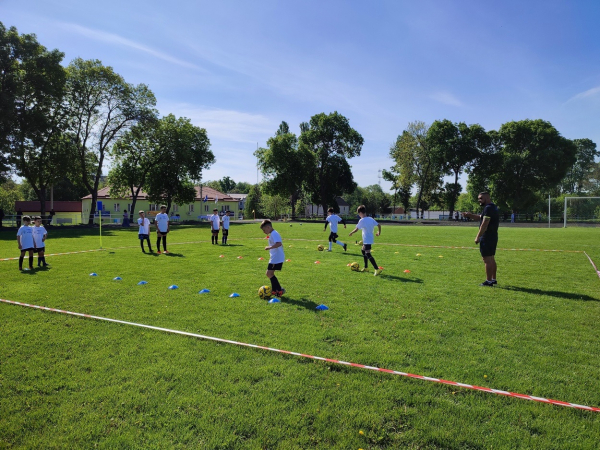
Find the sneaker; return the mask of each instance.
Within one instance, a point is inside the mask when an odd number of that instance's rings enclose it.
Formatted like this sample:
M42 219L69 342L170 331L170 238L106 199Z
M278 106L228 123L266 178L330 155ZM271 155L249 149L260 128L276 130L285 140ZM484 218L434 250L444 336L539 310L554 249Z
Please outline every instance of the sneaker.
M285 289L282 288L282 290L276 291L272 291L272 296L275 297L282 297L285 293L286 292Z
M170 253L166 250L165 249L164 254L168 254Z
M367 272L369 271L368 268L363 268L358 271L362 272Z
M494 279L492 280L491 281L493 285L497 285L497 280Z
M493 287L494 285L493 281L487 281L486 279L486 281L480 284L479 286L486 286Z
M347 244L344 244L343 246L345 253L347 250Z
M374 276L376 276L380 275L383 271L383 269L376 269L374 272Z
M325 250L328 252L332 252L332 250L330 249Z
M158 252L157 250L157 254L161 254L161 253L160 249Z
M45 263L43 265L44 268L50 267L49 264Z

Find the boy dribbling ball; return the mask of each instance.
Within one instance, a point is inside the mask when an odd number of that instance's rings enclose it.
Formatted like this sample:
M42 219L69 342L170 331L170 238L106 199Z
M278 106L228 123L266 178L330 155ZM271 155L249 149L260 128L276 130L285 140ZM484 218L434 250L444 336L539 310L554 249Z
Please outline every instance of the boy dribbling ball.
M211 243L214 244L218 245L218 238L220 226L220 218L218 213L218 209L214 208L216 209L213 209L213 215L209 216L209 220L211 223L211 232L212 234L211 239Z
M144 240L148 242L149 253L153 253L149 237L150 229L150 223L149 219L145 217L145 212L142 210L139 211L138 226L139 226L138 237L140 241L141 248L143 253L145 253L144 246Z
M281 286L275 274L275 271L281 271L285 258L281 236L277 231L273 229L271 221L267 219L261 223L260 227L263 232L269 236L269 246L265 246L265 251L270 251L270 258L266 272L266 276L270 279L272 287L272 295L279 298L287 292Z
M167 235L170 229L169 218L166 212L167 208L165 205L161 205L160 208L161 212L155 216L155 221L157 229L157 253L161 255L160 246L161 239L162 237L163 249L164 253L168 255L167 247L166 243Z
M25 270L33 270L33 252L35 248L35 244L33 236L33 229L30 225L31 220L30 216L22 216L22 224L19 229L17 235L18 248L21 252L19 259L19 270L22 271L23 269L23 261L26 253L29 252L29 269Z
M42 224L42 217L37 215L34 219L35 225L33 228L33 235L35 246L34 253L37 253L38 257L38 266L39 268L43 263L43 267L49 267L45 260L45 242L48 234L45 228Z
M368 271L368 263L370 260L375 270L374 276L378 276L383 270L378 267L374 258L371 253L371 248L374 243L374 227L378 227L378 231L375 236L379 236L381 232L381 225L376 222L373 218L366 216L366 207L362 205L358 207L357 212L360 217L355 229L348 235L351 236L360 229L362 230L362 240L363 244L362 248L362 252L364 260L364 268L360 271L364 272Z
M347 244L337 240L338 236L337 232L338 230L338 223L342 223L346 229L346 223L342 218L335 214L333 208L328 208L328 217L326 218L324 231L326 231L328 223L330 225L329 246L328 252L332 252L332 244L335 243L343 247L344 251L348 250L347 249Z

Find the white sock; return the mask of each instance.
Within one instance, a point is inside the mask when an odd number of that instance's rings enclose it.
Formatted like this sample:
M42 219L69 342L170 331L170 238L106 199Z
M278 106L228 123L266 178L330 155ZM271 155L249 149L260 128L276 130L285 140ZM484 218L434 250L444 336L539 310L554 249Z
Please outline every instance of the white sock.
M329 242L329 249L331 252L332 248L332 242Z

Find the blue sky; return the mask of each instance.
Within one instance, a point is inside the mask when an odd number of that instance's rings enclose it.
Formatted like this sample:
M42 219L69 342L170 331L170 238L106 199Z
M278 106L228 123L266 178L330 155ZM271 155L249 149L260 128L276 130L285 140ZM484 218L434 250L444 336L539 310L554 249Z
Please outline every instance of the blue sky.
M205 173L204 180L230 176L237 181L257 181L253 151L272 136L283 119L299 134L299 123L320 112L340 111L366 140L360 157L350 160L356 181L362 186L378 183L378 170L390 168L389 147L410 121L420 120L430 123L437 119L478 123L487 129L498 129L504 122L529 118L549 120L566 138L589 138L600 144L600 1L474 1L358 1L350 0L260 1L104 0L98 3L85 0L0 0L0 20L7 26L16 26L20 33L35 33L42 44L65 52L65 64L76 57L99 60L112 67L130 83L146 83L156 95L160 113L189 117L196 125L206 128L217 162Z

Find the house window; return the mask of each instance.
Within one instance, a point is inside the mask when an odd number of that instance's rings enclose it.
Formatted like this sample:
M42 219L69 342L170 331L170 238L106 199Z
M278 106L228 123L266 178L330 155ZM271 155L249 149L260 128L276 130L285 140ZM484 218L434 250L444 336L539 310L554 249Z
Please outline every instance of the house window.
M172 207L172 211L174 212L178 212L179 208L178 209L178 205L173 205Z
M194 204L190 204L189 207L189 212L194 212Z
M240 210L245 208L243 206L243 201L240 201L239 204L239 208Z
M120 205L119 203L115 203L114 206L114 212L120 212Z
M132 205L130 202L127 206L127 211L131 212L132 210Z
M205 205L204 208L205 212L208 212L208 208L209 209L208 205Z
M156 204L150 204L149 207L149 211L158 211L158 205Z

